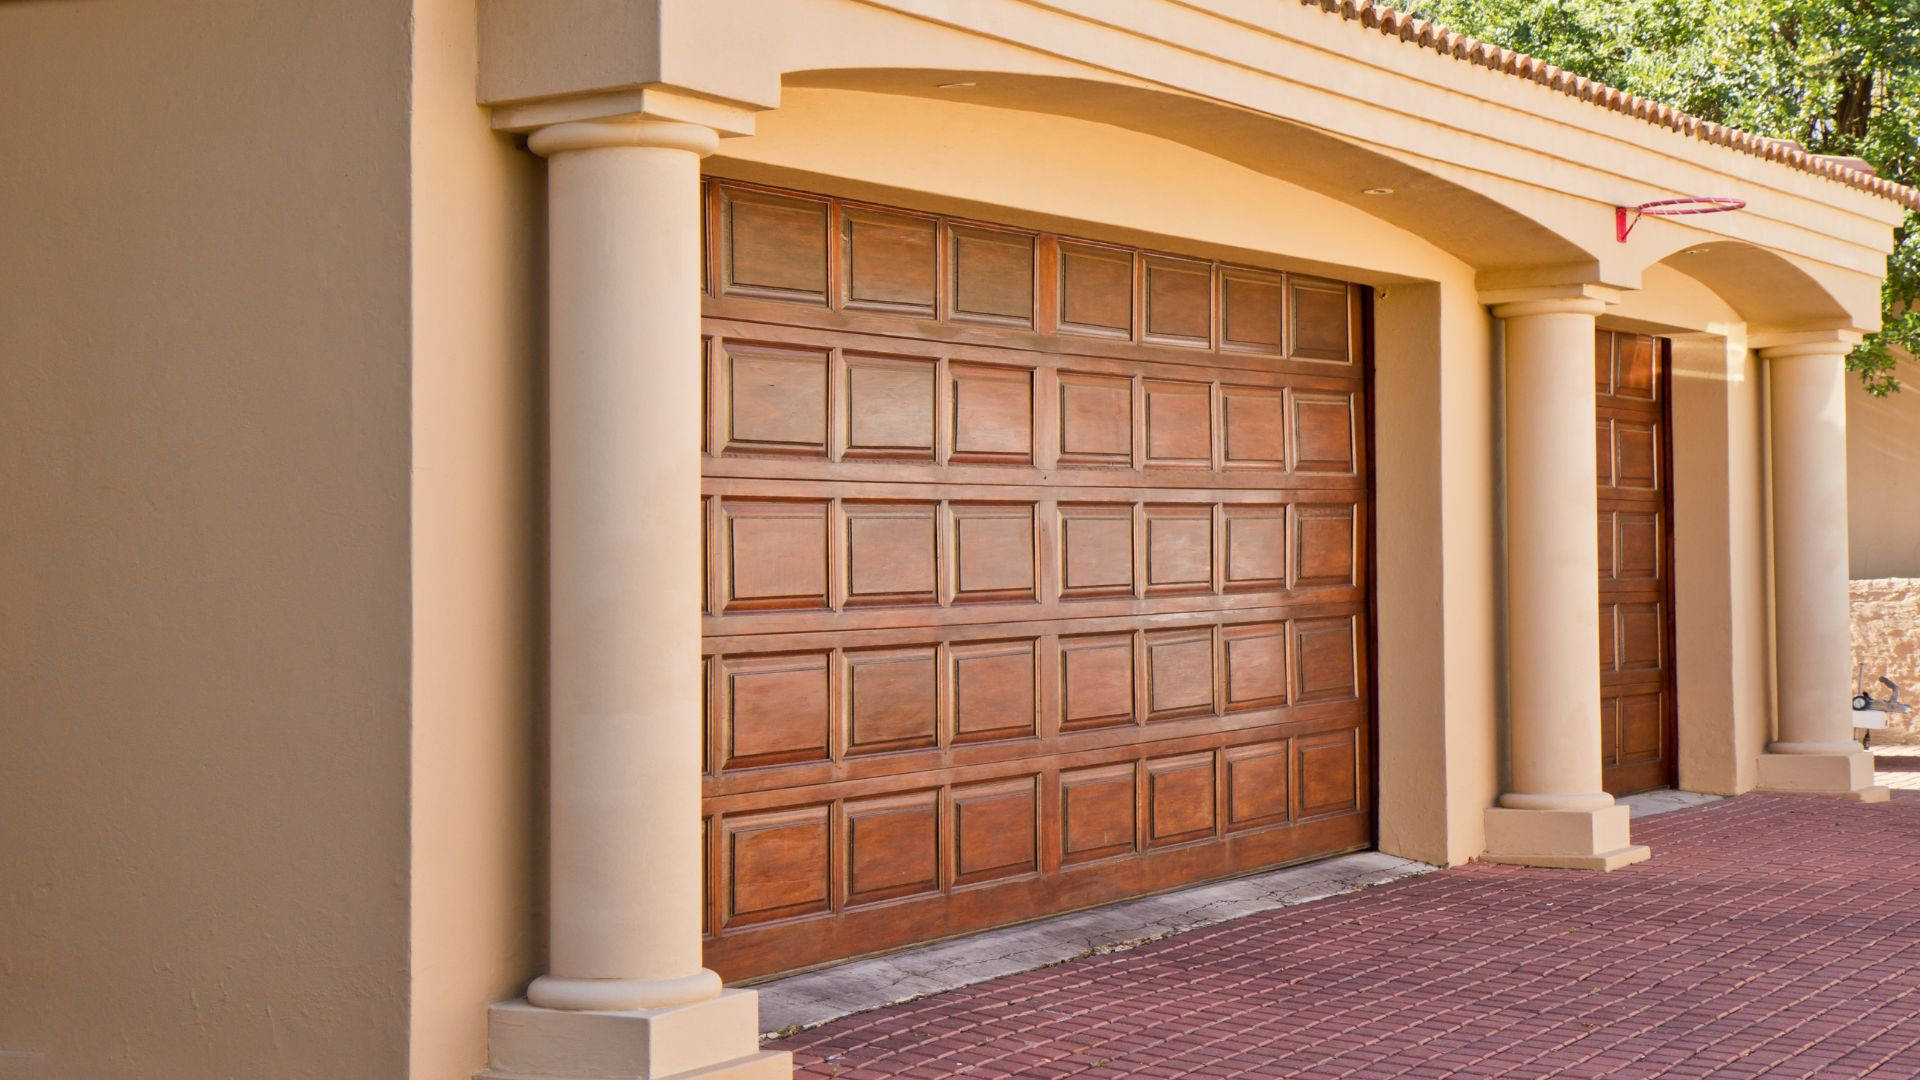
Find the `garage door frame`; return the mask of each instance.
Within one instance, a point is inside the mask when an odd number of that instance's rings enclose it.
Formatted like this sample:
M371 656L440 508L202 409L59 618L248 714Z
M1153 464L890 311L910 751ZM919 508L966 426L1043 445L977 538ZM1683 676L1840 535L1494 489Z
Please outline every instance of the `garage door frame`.
M1080 885L1066 889L1060 876L1041 873L1024 888L1011 883L995 887L1004 895L991 915L970 899L990 891L984 887L969 894L968 903L953 901L959 890L942 890L950 901L935 919L908 910L916 905L877 893L860 920L834 915L849 888L843 850L846 832L861 825L842 812L843 802L830 800L826 811L818 809L831 792L858 795L868 790L836 768L839 762L783 760L778 752L756 760L760 781L783 769L797 769L808 777L805 786L760 785L721 768L732 749L716 720L709 721L706 835L708 897L704 909L709 963L730 978L753 978L930 939L1181 886L1208 879L1373 846L1377 839L1377 713L1375 642L1374 492L1372 450L1372 344L1370 291L1329 282L1342 290L1346 327L1341 374L1332 381L1351 383L1349 403L1354 479L1325 485L1331 500L1347 492L1346 503L1353 506L1352 539L1356 564L1348 568L1358 599L1331 603L1333 608L1357 606L1350 617L1363 625L1354 628L1352 677L1360 702L1358 727L1352 727L1354 807L1317 818L1301 813L1299 769L1302 742L1316 731L1310 705L1297 704L1290 689L1285 747L1288 796L1293 806L1287 827L1217 843L1175 844L1154 856L1159 866L1174 868L1149 874L1144 868L1150 857L1142 853L1078 873ZM854 300L839 292L846 276L842 267L832 265L825 274L811 272L805 259L789 259L787 246L762 248L752 269L757 279L741 289L720 284L728 271L720 249L731 241L721 196L741 191L745 201L761 203L752 212L770 214L778 228L790 228L796 250L811 244L815 223L804 208L780 204L779 199L817 200L823 197L727 181L716 181L708 204L709 284L705 305L709 374L709 407L718 415L715 399L730 392L715 365L737 362L715 354L718 342L761 337L770 355L785 345L813 348L832 335L846 336L853 351L881 355L890 351L859 334L916 341L961 358L956 363L990 365L992 350L1022 349L1043 360L1067 360L1081 366L1109 362L1122 364L1193 363L1197 356L1240 368L1248 379L1259 377L1296 381L1311 387L1327 368L1314 368L1317 359L1291 347L1288 360L1227 353L1211 348L1170 352L1171 345L1147 342L1145 268L1152 259L1180 265L1187 257L1117 247L1075 237L1046 234L1036 243L1035 312L1027 327L999 324L986 329L937 320L954 298L938 296L922 311L897 296ZM732 637L720 628L743 617L718 613L719 606L740 602L740 596L715 578L726 576L727 557L722 539L729 528L727 500L735 497L766 504L776 496L766 483L808 475L803 459L825 451L811 433L794 431L776 410L762 410L749 432L747 452L757 462L756 477L707 476L705 485L710 525L708 594L709 714L717 716L730 683L714 670ZM826 892L799 905L761 907L745 922L735 917L742 908L728 892L725 862L742 832L734 826L741 814L758 814L751 822L789 829L797 838L817 834L828 847ZM1104 336L1085 326L1079 335L1040 332L1056 318L1064 322L1068 312L1049 308L1048 290L1037 286L1061 271L1061 253L1070 247L1098 256L1103 250L1131 251L1135 277L1132 337ZM879 594L879 605L851 620L842 617L853 608L836 605L840 616L809 619L804 610L809 602L767 592L746 597L748 613L779 634L782 653L799 656L822 650L834 633L865 621L876 627L884 624L885 601L901 599ZM1228 496L1283 498L1290 504L1311 505L1318 496L1294 474L1289 456L1288 484L1201 485L1202 489ZM841 200L829 201L829 258L837 258L842 225L857 215L933 218L908 211ZM1137 740L1131 746L1141 749L1135 769L1148 769L1145 747L1152 746L1156 758L1178 757L1189 740L1197 753L1227 754L1235 744L1221 740L1217 729L1207 739ZM998 226L942 217L937 241L940 273L945 274L954 237L963 229L991 237ZM955 828L949 793L941 792L928 807L907 799L898 807L878 806L878 810L910 815L932 810L944 831ZM1272 602L1287 608L1289 655L1294 660L1292 620L1311 619L1321 609L1296 597L1291 589L1298 577L1289 569L1289 592ZM1291 314L1295 287L1324 295L1327 287L1317 278L1282 278L1280 271L1245 267L1246 273L1288 283L1283 288ZM715 420L708 424L708 465L740 434ZM1088 599L1089 612L1102 603L1114 604L1113 619L1141 613L1139 601ZM902 501L938 498L936 493L909 486L899 489ZM990 476L1006 464L983 459L968 476ZM1037 425L1045 412L1037 383L1029 402ZM1216 610L1216 621L1224 621L1232 606L1193 608L1196 618ZM1032 796L1039 813L1049 813L1050 791L1039 790ZM861 477L881 476L885 461L861 464ZM1037 758L1008 758L1004 764L1009 772L1031 766ZM854 496L854 487L838 488L829 481L822 490L837 498ZM1144 801L1136 809L1136 829L1144 830L1150 810ZM1008 616L1025 622L1049 617L1027 612ZM989 637L1000 620L974 624ZM823 392L829 398L841 392L833 376ZM837 537L844 519L835 516L828 535ZM1142 801L1151 778L1135 778ZM1126 488L1112 490L1114 497L1132 499ZM991 755L978 757L977 764L992 767ZM1289 439L1297 416L1288 409ZM839 665L839 653L828 653L828 664ZM875 795L885 796L884 785L871 786ZM1051 677L1044 669L1037 669L1037 681ZM1216 322L1214 337L1224 336L1224 328ZM823 513L836 516L842 511L830 506ZM1288 537L1292 541L1294 518L1289 517ZM1142 475L1134 483L1156 486ZM1030 433L1037 448L1041 437L1037 430ZM801 224L776 220L781 213ZM1216 423L1221 393L1216 387ZM955 868L947 865L939 872L948 876ZM1091 499L1077 487L1068 492ZM778 859L777 845L765 849ZM758 835L777 838L777 830ZM795 867L807 861L794 855ZM1216 449L1215 481L1220 468ZM1081 771L1097 774L1097 765ZM793 822L779 816L791 811ZM1287 563L1293 567L1291 543ZM825 441L838 437L827 431Z

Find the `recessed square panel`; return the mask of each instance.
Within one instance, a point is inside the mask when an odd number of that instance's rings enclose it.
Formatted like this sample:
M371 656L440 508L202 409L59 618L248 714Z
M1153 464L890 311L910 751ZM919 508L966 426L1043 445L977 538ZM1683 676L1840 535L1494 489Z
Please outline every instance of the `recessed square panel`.
M956 643L950 646L953 740L957 743L1033 736L1036 731L1036 642L1029 640Z
M771 454L824 457L826 453L827 411L827 352L767 347L726 341L723 346L727 411L725 454Z
M1061 729L1068 730L1133 723L1134 714L1133 635L1123 632L1060 638L1061 674Z
M1227 831L1234 831L1285 823L1290 816L1290 748L1286 739L1229 748L1224 752L1227 793Z
M1128 504L1085 504L1063 503L1059 505L1062 596L1069 599L1131 594L1133 590L1133 550L1132 507Z
M1294 442L1294 470L1303 473L1350 475L1355 471L1355 413L1352 395L1297 390L1293 396Z
M1229 712L1283 705L1287 700L1286 628L1283 622L1271 622L1229 626L1222 629L1225 664L1226 708Z
M723 186L720 190L723 224L722 289L724 293L825 304L827 283L827 202L807 199Z
M929 790L850 800L843 803L843 834L846 847L846 903L852 906L937 891L939 887L938 790Z
M1285 392L1278 388L1251 387L1223 385L1221 390L1224 436L1224 466L1230 469L1284 469L1286 464Z
M1208 838L1216 834L1214 755L1211 751L1152 759L1146 762L1148 845L1153 848Z
M1616 605L1602 602L1599 607L1599 632L1598 639L1600 668L1603 673L1617 670L1618 642L1618 625Z
M1349 362L1348 288L1338 283L1294 278L1290 281L1292 297L1292 355L1296 358L1342 362Z
M1212 267L1208 263L1153 256L1145 258L1145 337L1153 342L1205 348L1210 344L1212 316Z
M1214 706L1214 672L1211 628L1149 631L1144 637L1147 666L1147 695L1150 721L1212 713Z
M1212 419L1210 386L1206 383L1148 380L1145 384L1146 410L1146 464L1150 466L1208 468L1212 463Z
M1213 539L1213 507L1207 504L1195 505L1150 504L1145 507L1147 556L1147 593L1156 594L1208 592L1212 589Z
M1611 511L1602 510L1596 515L1599 576L1603 581L1615 576L1615 514Z
M701 451L703 455L715 453L713 433L715 426L715 399L713 381L715 362L716 342L712 335L703 334L700 343L701 429Z
M1651 336L1622 334L1619 338L1618 372L1615 395L1650 400L1656 397L1657 377L1657 341Z
M1302 619L1294 621L1295 659L1298 689L1296 701L1300 703L1353 699L1358 694L1355 627L1351 615L1328 618Z
M1132 460L1132 382L1128 378L1061 371L1058 376L1060 400L1060 463L1064 465L1088 465L1129 466Z
M762 656L727 656L720 659L722 713L726 751L725 768L732 769L826 759L829 755L829 727L827 656L823 652Z
M1025 368L955 363L950 366L953 417L951 427L951 461L1026 464L1032 461L1032 370Z
M1132 761L1118 764L1062 771L1059 776L1062 861L1069 864L1136 852L1136 766Z
M1060 328L1066 331L1124 337L1131 335L1133 288L1132 252L1122 249L1062 241L1059 245Z
M791 809L723 815L721 828L724 865L724 925L731 927L795 918L826 911L830 907L829 806L822 804Z
M1034 297L1034 252L1032 235L956 225L951 231L953 314L956 318L1031 327L1033 319Z
M937 277L936 226L933 219L864 209L846 208L841 219L846 268L843 297L846 307L884 311L929 318L935 313L935 286Z
M954 599L956 603L1034 599L1036 574L1033 532L1034 510L1033 504L954 503L950 505L953 525Z
M824 609L827 605L827 503L823 500L741 499L722 499L721 518L723 556L721 564L727 576L723 611Z
M1660 576L1660 515L1656 512L1631 512L1622 511L1619 515L1618 577L1627 580L1657 580Z
M847 501L844 505L846 524L847 604L928 604L936 602L935 563L935 503L891 503Z
M1221 272L1222 308L1221 347L1227 350L1279 354L1285 350L1284 321L1285 292L1283 279L1279 275L1247 270L1223 268Z
M1278 504L1228 505L1224 508L1225 530L1225 590L1233 591L1283 589L1287 586L1286 507Z
M1598 486L1603 488L1615 485L1615 478L1613 468L1612 421L1606 418L1602 418L1596 421L1596 469Z
M1350 730L1306 736L1294 740L1297 768L1296 786L1299 793L1299 813L1302 818L1351 811L1357 808L1359 766L1355 731Z
M954 785L951 791L953 823L952 830L954 881L956 887L1033 873L1038 870L1036 776L1025 776L1011 779Z
M845 359L847 385L846 426L846 457L927 461L932 457L934 442L933 428L936 369L933 360L847 353Z
M849 755L935 745L938 691L935 649L931 645L889 649L847 650L843 655L843 674Z
M1302 504L1294 507L1295 535L1294 551L1296 563L1292 585L1297 588L1355 586L1355 556L1356 550L1355 507L1350 504Z
M1619 702L1619 736L1618 761L1623 764L1657 761L1661 758L1665 736L1665 713L1663 696L1659 693L1623 695Z
M1657 427L1651 423L1617 420L1615 426L1616 463L1615 468L1616 485L1621 488L1652 490L1657 487Z
M1617 605L1617 616L1619 624L1619 666L1622 671L1654 671L1660 669L1663 653L1663 631L1661 606L1655 602L1623 603Z
M1595 332L1594 369L1596 393L1600 395L1611 395L1613 387L1614 336L1610 331L1601 330Z
M1600 712L1601 748L1603 766L1619 765L1619 701L1617 696L1610 696L1603 693Z

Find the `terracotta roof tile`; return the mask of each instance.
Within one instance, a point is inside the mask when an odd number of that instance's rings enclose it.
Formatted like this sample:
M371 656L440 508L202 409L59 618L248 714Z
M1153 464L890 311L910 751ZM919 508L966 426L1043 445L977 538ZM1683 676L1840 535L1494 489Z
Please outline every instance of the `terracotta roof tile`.
M1400 40L1503 73L1530 80L1609 109L1706 141L1781 163L1892 201L1906 208L1920 210L1920 190L1878 177L1867 163L1857 158L1811 153L1793 140L1771 139L1694 117L1680 110L1567 71L1527 55L1487 43L1368 0L1300 0L1304 6L1315 6Z

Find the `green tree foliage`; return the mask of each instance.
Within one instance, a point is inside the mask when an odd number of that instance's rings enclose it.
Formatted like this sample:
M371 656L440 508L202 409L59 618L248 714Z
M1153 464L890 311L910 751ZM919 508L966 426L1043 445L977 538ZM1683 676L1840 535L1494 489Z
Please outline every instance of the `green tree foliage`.
M1385 0L1395 7L1716 122L1776 138L1796 139L1814 153L1857 156L1875 165L1881 176L1910 185L1920 183L1920 0ZM1848 358L1868 391L1880 396L1900 388L1894 372L1896 353L1920 355L1920 215L1910 211L1898 230L1884 290L1885 324Z

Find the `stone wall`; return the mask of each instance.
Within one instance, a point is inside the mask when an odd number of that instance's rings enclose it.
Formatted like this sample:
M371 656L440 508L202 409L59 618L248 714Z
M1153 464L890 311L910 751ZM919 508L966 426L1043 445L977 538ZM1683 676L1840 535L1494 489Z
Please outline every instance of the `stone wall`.
M1855 664L1865 664L1868 680L1883 674L1902 686L1902 700L1916 704L1916 711L1904 717L1891 716L1884 736L1876 734L1875 738L1903 742L1920 742L1920 578L1880 578L1856 580L1851 583L1853 647ZM1884 687L1875 686L1875 697L1884 696Z

